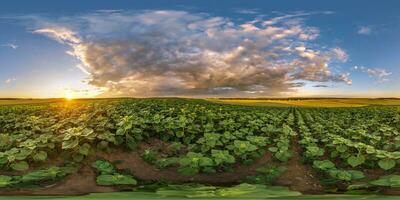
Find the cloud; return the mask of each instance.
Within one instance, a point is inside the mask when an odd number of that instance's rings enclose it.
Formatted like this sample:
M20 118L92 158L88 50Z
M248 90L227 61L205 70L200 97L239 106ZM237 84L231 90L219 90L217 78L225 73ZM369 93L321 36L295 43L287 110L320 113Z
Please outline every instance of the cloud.
M11 84L11 83L16 81L17 79L14 77L10 78L9 78L4 81L5 84Z
M389 79L388 77L393 73L387 71L386 69L380 68L370 68L362 66L354 66L353 69L356 70L366 73L371 77L376 78L378 83L382 83L390 80Z
M65 96L69 95L75 98L82 97L90 97L98 95L102 93L103 92L101 88L89 88L79 89L68 87L62 87L58 89L63 92L61 93Z
M77 34L66 28L62 27L51 27L53 28L48 28L38 29L32 32L46 35L56 40L61 43L68 44L72 46L73 45L81 43L81 41L78 37L74 36Z
M19 46L15 44L11 43L6 43L8 44L1 44L0 46L4 47L8 47L13 49L17 49Z
M359 34L366 35L370 35L372 32L372 28L368 26L363 26L359 27L359 28L357 32Z
M290 14L284 14L280 16L269 19L264 21L263 24L264 25L273 25L281 22L288 23L297 22L295 21L303 20L299 17L304 17L319 14L327 15L334 14L334 12L330 11L324 11L322 12L298 12ZM277 13L279 13L278 11ZM293 20L290 20L291 19Z
M319 85L315 85L312 87L319 88L327 88L330 86L322 84L317 84Z
M259 12L259 9L237 9L233 10L237 13L242 14L252 15L259 14L260 10Z
M58 19L50 19L36 16L32 17L34 33L42 34L71 47L68 53L81 61L79 68L89 75L88 84L105 89L105 96L141 96L192 95L277 95L288 92L295 92L296 88L304 86L304 81L321 82L340 82L352 84L348 73L332 73L331 64L346 62L348 55L338 47L326 50L313 41L319 36L319 28L308 26L298 17L310 15L303 13L269 19L259 19L239 24L227 18L202 14L195 14L182 11L124 11L100 12L70 17L66 16Z
M347 62L348 58L348 54L342 49L338 47L334 48L331 49L331 50L333 54L334 57L335 55L337 59L343 62Z
M387 77L391 75L392 73L387 71L384 69L374 68L376 69L367 69L367 73L371 76L376 77L378 78L379 82L384 82L390 80Z

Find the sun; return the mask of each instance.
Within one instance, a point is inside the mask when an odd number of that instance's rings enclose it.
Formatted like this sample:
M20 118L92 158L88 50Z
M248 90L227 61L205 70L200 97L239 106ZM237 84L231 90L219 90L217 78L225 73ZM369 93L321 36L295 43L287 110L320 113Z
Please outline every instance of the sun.
M69 91L65 93L65 99L69 100L73 100L74 98L74 94L71 92Z

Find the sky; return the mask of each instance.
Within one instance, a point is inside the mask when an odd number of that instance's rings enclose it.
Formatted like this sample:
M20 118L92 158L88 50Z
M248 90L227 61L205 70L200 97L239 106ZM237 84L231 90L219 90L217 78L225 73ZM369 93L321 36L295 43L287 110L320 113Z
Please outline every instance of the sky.
M12 97L27 98L54 98L121 97L180 96L201 97L400 97L400 50L400 1L392 0L380 1L344 0L330 1L308 0L299 1L283 0L275 1L253 0L170 0L146 1L124 0L106 1L98 0L38 1L3 0L0 9L0 98Z

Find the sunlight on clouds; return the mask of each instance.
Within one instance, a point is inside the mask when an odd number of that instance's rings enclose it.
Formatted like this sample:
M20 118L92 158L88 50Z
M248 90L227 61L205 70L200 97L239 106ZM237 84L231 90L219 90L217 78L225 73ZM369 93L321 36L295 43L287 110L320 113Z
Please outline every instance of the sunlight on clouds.
M75 33L70 30L66 28L58 27L54 27L52 28L46 28L35 30L34 33L37 33L46 35L56 40L61 43L74 44L78 44L81 42L79 38L75 36Z
M330 66L334 63L341 63L349 60L346 51L338 47L326 49L313 42L320 35L319 28L307 26L301 17L318 13L299 13L267 19L260 18L241 24L237 24L229 19L220 17L214 17L204 14L194 14L182 11L159 11L127 12L117 11L115 12L98 12L85 15L55 19L42 19L36 22L37 28L34 33L45 35L72 48L68 54L77 58L82 63L76 66L89 76L88 84L101 89L105 96L129 96L133 95L148 96L181 95L280 95L296 91L304 85L303 81L320 82L339 82L352 84L348 73L333 73Z

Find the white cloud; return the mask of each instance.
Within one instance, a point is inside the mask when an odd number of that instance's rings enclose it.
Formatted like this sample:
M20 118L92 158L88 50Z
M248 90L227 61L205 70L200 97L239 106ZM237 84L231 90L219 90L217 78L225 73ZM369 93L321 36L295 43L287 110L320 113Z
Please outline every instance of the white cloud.
M6 43L8 44L4 44L0 45L0 46L4 47L8 47L13 49L17 49L19 46L15 44L11 43Z
M291 14L286 14L266 20L262 23L265 25L273 25L281 22L290 23L301 20L300 16L301 17L304 17L319 14L327 15L334 14L334 12L330 11L324 11L322 12L299 12Z
M235 9L236 14L237 13L244 14L254 15L259 13L259 10L257 9Z
M372 28L368 26L363 26L359 27L359 28L357 32L359 34L366 35L370 35L372 32Z
M347 62L348 58L348 55L345 50L342 49L338 47L334 48L331 49L334 56L336 56L337 59L343 62Z
M373 77L377 77L379 81L380 82L384 82L390 80L387 77L391 75L392 73L385 70L386 69L375 68L373 69L367 69L367 73L371 76Z
M79 68L90 76L89 84L106 89L106 95L134 95L147 96L180 95L274 95L292 91L305 84L301 81L325 82L342 82L352 84L348 73L334 74L329 67L333 63L345 62L348 57L344 50L338 47L326 50L313 42L319 35L319 28L307 26L299 17L310 15L305 13L263 20L259 19L239 24L227 18L210 16L205 14L194 14L182 11L154 11L132 12L112 11L114 12L101 12L71 17L63 17L58 19L34 18L36 33L45 35L72 48L68 53L81 61Z
M376 78L378 83L382 83L388 81L389 81L389 76L393 74L385 69L381 68L370 68L363 66L354 66L353 69L356 70L360 71L364 73L366 73L371 77Z
M11 84L11 83L16 81L17 79L14 77L10 78L9 78L4 81L5 84Z
M78 37L74 36L77 34L68 29L63 27L51 27L49 28L44 28L33 31L35 33L43 34L48 36L56 40L61 43L64 43L72 45L81 43L81 41Z

